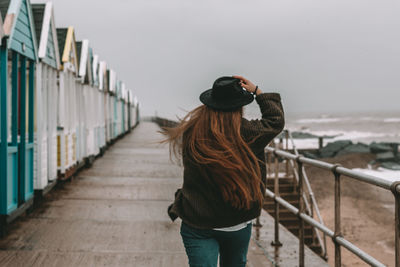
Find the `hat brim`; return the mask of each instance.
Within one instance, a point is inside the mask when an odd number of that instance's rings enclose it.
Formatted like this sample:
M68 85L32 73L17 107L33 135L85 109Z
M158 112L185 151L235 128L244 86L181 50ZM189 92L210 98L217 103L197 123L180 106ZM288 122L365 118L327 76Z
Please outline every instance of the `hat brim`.
M238 109L243 106L247 105L254 101L254 97L253 94L252 94L247 91L243 90L243 94L241 97L227 101L227 100L222 101L218 101L212 97L212 89L209 89L201 93L200 97L199 97L201 102L207 106L217 110L228 111L232 111Z

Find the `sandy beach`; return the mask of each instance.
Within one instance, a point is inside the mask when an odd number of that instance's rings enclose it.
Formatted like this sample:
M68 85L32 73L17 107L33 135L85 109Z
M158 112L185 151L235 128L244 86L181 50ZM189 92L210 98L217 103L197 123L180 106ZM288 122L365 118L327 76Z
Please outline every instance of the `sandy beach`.
M380 188L345 177L343 177L341 185L341 218L342 232L345 238L352 242L357 246L383 263L388 266L394 266L394 198L391 192ZM326 171L311 167L307 167L306 170L323 218L326 224L330 229L334 229L334 176ZM367 168L368 163L375 157L373 154L351 154L323 160L332 163L338 163L347 168ZM368 266L368 265L342 247L342 266ZM332 240L328 237L327 244L329 264L334 267L334 246Z

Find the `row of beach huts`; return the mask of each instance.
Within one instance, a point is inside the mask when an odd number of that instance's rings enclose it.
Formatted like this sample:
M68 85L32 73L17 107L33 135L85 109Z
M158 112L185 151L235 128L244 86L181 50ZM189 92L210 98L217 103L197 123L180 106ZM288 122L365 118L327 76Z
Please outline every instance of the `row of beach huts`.
M101 155L108 146L136 126L139 121L139 104L136 98L110 67L95 54L88 40L76 41L74 27L56 28L52 2L34 4L27 0L0 0L0 127L0 235L5 234L6 225L20 215L33 207L33 203L50 190L58 181L69 179L82 167L92 162L95 157Z

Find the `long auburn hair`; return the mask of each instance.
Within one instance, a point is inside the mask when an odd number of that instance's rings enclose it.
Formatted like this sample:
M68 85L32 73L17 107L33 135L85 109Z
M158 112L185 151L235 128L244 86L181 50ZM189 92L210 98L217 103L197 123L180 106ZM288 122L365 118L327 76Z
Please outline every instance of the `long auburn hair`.
M233 207L241 209L249 209L255 204L261 205L263 200L263 195L260 188L261 182L261 173L257 158L251 150L241 135L242 108L234 111L218 111L203 105L189 112L178 124L176 127L164 128L161 132L168 137L163 143L169 142L170 146L170 152L178 157L185 153L197 163L208 170L212 175L212 180L221 191L223 199L231 204Z

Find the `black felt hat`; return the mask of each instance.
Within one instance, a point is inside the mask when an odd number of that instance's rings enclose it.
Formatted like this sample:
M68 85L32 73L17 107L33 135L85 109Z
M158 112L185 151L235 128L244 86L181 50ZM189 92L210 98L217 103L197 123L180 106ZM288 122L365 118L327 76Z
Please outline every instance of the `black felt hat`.
M200 101L207 106L217 110L228 111L232 111L250 103L254 100L254 96L249 92L243 89L240 84L240 80L232 77L219 77L214 83L212 88L205 91L200 95Z

